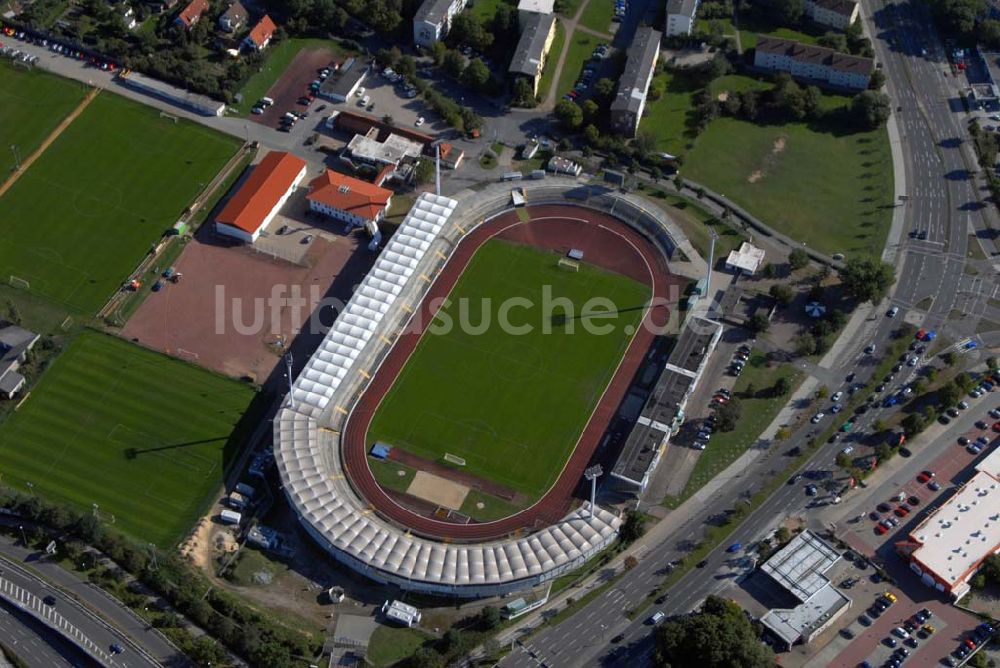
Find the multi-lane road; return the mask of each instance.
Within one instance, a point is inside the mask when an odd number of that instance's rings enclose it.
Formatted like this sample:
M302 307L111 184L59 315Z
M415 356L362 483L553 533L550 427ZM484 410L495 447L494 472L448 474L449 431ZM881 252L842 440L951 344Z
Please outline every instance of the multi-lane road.
M903 235L890 254L896 262L898 278L891 301L902 309L898 317L937 330L955 340L983 337L976 333L978 318L966 314L985 314L988 300L996 297L996 239L987 231L993 212L984 208L969 170L976 167L967 142L963 109L955 97L944 50L922 6L873 0L865 8L865 20L889 83L905 173L906 191L898 202L904 208ZM750 472L741 480L732 481L666 538L643 555L639 565L624 575L608 593L582 608L569 619L524 641L504 660L504 666L635 665L648 664L653 648L647 617L658 609L674 615L695 609L706 596L727 587L742 571L743 563L720 547L707 557L706 564L667 592L666 600L632 622L623 614L644 598L663 578L669 563L683 555L687 540L704 521L731 507L755 472ZM784 516L803 513L812 501L798 484L783 486L737 528L729 541L749 544L767 534ZM883 346L899 322L878 315L848 347L833 368L858 373L858 381L868 380L875 361L864 357L859 350L870 341ZM830 470L842 443L824 445L804 468ZM855 430L861 433L881 412L875 409L858 418ZM885 394L907 382L912 374L900 371ZM757 474L781 468L764 458L760 459ZM811 430L803 428L788 445L805 442ZM926 240L909 237L910 232L926 232ZM970 255L987 259L969 260Z

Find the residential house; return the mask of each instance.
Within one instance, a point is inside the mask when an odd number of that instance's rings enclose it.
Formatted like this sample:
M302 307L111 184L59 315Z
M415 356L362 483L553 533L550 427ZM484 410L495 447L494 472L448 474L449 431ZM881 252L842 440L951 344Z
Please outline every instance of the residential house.
M244 40L244 45L253 50L260 51L266 48L271 40L277 27L269 16L265 14L252 29L249 34Z
M134 10L131 6L127 5L121 15L123 24L127 30L134 30L138 24Z
M525 77L531 84L534 95L538 95L538 89L547 57L556 33L556 20L553 14L530 13L522 25L522 30L519 41L507 72L516 77Z
M862 90L867 89L874 61L870 58L840 53L828 48L804 44L791 40L760 35L755 49L754 66L760 69L775 72L786 72L795 78L840 89Z
M0 397L11 399L24 387L26 380L17 370L25 363L28 353L40 338L38 334L15 325L9 325L0 326Z
M424 0L413 19L413 41L419 47L430 48L433 44L446 36L453 18L465 8L467 0Z
M530 18L532 14L548 14L550 15L554 13L554 0L519 0L517 7L518 13L519 25L523 31L525 25L525 21Z
M860 14L860 4L855 0L805 0L804 7L804 13L811 21L824 27L840 30L845 30L857 20Z
M199 21L201 17L209 8L209 4L208 0L191 0L191 2L179 13L174 22L180 27L186 30L191 28Z
M227 32L234 33L240 30L247 23L249 16L248 12L244 6L239 2L233 2L220 17L218 23L220 29Z
M310 191L307 197L310 210L356 226L363 226L369 223L377 223L383 218L391 202L392 191L375 185L328 169L310 183Z
M692 33L695 23L697 10L699 5L699 0L668 0L666 8L666 20L665 35L670 36L689 35Z
M635 136L645 106L647 93L654 74L659 55L661 33L649 27L640 27L637 31L632 43L628 49L625 69L620 78L616 95L610 106L610 118L612 129L621 134L631 137Z

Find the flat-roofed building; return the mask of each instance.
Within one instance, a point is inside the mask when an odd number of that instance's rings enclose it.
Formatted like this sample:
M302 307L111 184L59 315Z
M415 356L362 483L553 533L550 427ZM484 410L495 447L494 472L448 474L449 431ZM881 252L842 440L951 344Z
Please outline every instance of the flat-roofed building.
M348 59L322 83L317 94L321 97L337 102L346 102L359 88L370 70L370 64L353 57Z
M726 268L735 273L738 272L750 275L754 275L763 263L765 256L765 251L752 245L748 242L743 242L738 249L731 251L726 261Z
M424 151L424 145L395 133L390 133L382 142L377 139L379 132L378 128L371 128L367 134L356 134L347 144L345 155L351 162L368 164L378 167L389 165L395 168L405 162L416 162Z
M970 590L969 582L988 556L1000 553L1000 447L976 465L976 473L949 498L910 532L908 538L895 544L897 552L909 559L911 569L925 584L958 600Z
M761 623L780 639L786 647L809 642L825 630L851 606L851 600L837 589L825 575L841 557L838 551L811 531L805 530L796 536L762 565L760 570L794 598L797 604L791 607L771 609L760 618Z
M547 57L556 33L556 17L550 14L529 13L521 24L522 30L516 49L508 70L509 74L527 79L531 84L533 93L537 95Z
M625 70L620 78L616 95L610 106L610 119L613 130L621 134L631 137L635 136L645 106L647 94L659 56L661 33L649 27L640 27L637 31L632 43L628 49Z
M435 42L443 39L447 34L454 17L463 10L466 4L466 0L424 0L414 16L413 23L413 39L416 46L430 48Z
M794 78L841 89L862 90L868 88L874 61L870 58L840 53L829 48L805 44L792 40L760 35L755 49L754 66L760 69L775 72L787 72Z
M517 8L518 14L519 24L523 30L526 20L533 14L546 14L550 15L554 13L554 0L519 0Z

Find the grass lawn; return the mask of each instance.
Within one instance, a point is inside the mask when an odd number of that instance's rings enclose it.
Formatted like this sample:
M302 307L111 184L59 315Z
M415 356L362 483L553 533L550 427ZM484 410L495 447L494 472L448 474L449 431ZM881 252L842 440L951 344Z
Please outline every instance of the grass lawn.
M579 18L579 24L598 32L607 33L614 14L614 4L613 0L590 0Z
M746 237L698 205L696 201L652 187L643 185L639 189L650 198L652 202L666 210L672 220L679 225L687 238L702 257L707 261L711 242L710 230L714 230L718 237L715 250L716 260L720 260L728 255L730 251L737 249Z
M10 148L15 145L23 163L69 112L73 110L86 94L87 87L79 82L49 74L37 68L30 70L13 66L9 60L4 59L0 64L0 149L0 182L4 181L15 166L14 152Z
M575 31L569 36L570 44L560 77L557 83L557 93L559 97L569 92L580 75L584 65L591 57L593 50L603 41L599 37L580 31Z
M693 114L693 97L698 88L690 78L682 73L672 72L665 72L655 77L666 81L666 93L658 99L649 103L642 120L642 129L654 134L657 139L656 148L660 151L665 151L674 155L686 153L693 145L695 138L688 125L689 114Z
M707 448L699 457L683 494L684 499L696 492L741 455L757 441L759 435L770 423L788 400L788 395L774 398L760 396L751 398L745 396L747 388L753 384L756 395L762 395L781 377L788 377L795 389L801 379L801 374L788 364L772 367L767 366L764 354L755 351L751 355L749 362L735 384L733 394L741 399L742 409L741 417L734 431L728 432L715 431Z
M488 22L492 20L496 12L498 6L506 0L473 0L466 9L476 18L483 22ZM512 8L516 10L516 3L509 3Z
M464 457L467 472L501 483L535 500L551 486L576 444L585 423L612 376L631 339L627 327L636 327L650 292L645 285L584 263L576 273L557 268L557 254L493 239L480 247L449 296L449 301L426 332L374 416L368 435L369 442L381 441L435 461L447 453ZM614 331L599 336L581 314L603 312L609 308L622 309L615 318L602 321ZM531 300L531 306L521 304L504 316L511 327L499 327L504 301L516 298ZM553 321L552 305L556 299L569 301L562 314L569 319L563 324ZM615 304L585 305L596 294ZM449 321L455 325L444 333ZM530 331L508 331L516 327Z
M327 49L333 57L343 58L355 54L347 51L337 41L320 38L295 38L286 39L270 47L265 61L260 70L251 75L240 91L243 100L239 103L233 102L229 106L244 114L249 114L252 107L260 98L264 97L273 84L278 80L301 50L308 48L320 48Z
M430 636L417 629L404 628L384 625L379 625L371 636L366 656L368 662L378 667L389 666L409 657L426 642L430 640Z
M759 125L729 118L720 118L711 123L687 155L682 172L685 177L713 189L745 207L772 227L824 253L869 254L883 246L890 225L893 200L893 184L891 154L885 129L841 135L823 129L815 130L803 122L777 126Z
M539 83L538 93L536 97L543 101L546 99L549 90L551 86L560 55L564 46L566 36L565 29L561 20L556 18L556 32L543 69L542 77Z
M738 21L742 49L746 51L756 46L758 34L786 39L795 40L807 44L815 44L818 38L822 33L805 32L775 24L765 15L766 9L759 10L752 9L739 12Z
M405 493L416 474L415 469L400 463L369 457L367 460L374 477L381 487Z
M467 495L460 512L480 522L486 522L501 519L509 516L520 510L517 506L495 496L483 493L475 489L471 489Z
M746 75L738 74L730 74L718 78L712 81L709 86L709 90L716 96L724 92L729 92L736 93L748 90L767 90L772 88L773 84L766 80L754 78Z
M114 516L115 526L140 540L153 542L162 548L170 548L204 512L222 481L224 456L231 457L238 442L230 436L254 396L250 387L118 339L90 331L80 334L46 372L26 403L0 427L0 461L4 483L24 490L31 481L35 493L88 510L96 502L104 519Z
M175 223L184 208L237 150L239 140L183 120L174 123L159 116L159 111L110 93L100 94L0 199L0 225L6 233L0 249L0 275L5 281L12 274L30 282L30 290L77 310L94 313L121 284L152 244Z

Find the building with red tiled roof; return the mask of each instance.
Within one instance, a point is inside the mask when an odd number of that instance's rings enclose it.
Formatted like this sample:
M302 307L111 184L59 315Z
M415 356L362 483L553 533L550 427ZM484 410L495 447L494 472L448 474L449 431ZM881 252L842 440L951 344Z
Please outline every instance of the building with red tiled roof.
M201 17L209 8L209 4L208 0L192 0L178 15L175 20L176 24L185 29L189 29L198 22Z
M252 29L249 34L244 40L244 44L249 48L260 51L267 47L277 27L269 16L265 14Z
M237 238L248 243L256 241L262 229L268 225L306 174L306 163L300 158L286 152L275 151L267 154L225 206L216 218L215 228L218 233Z
M391 203L392 191L361 180L328 170L310 183L310 192L307 198L312 211L359 226L381 220Z

